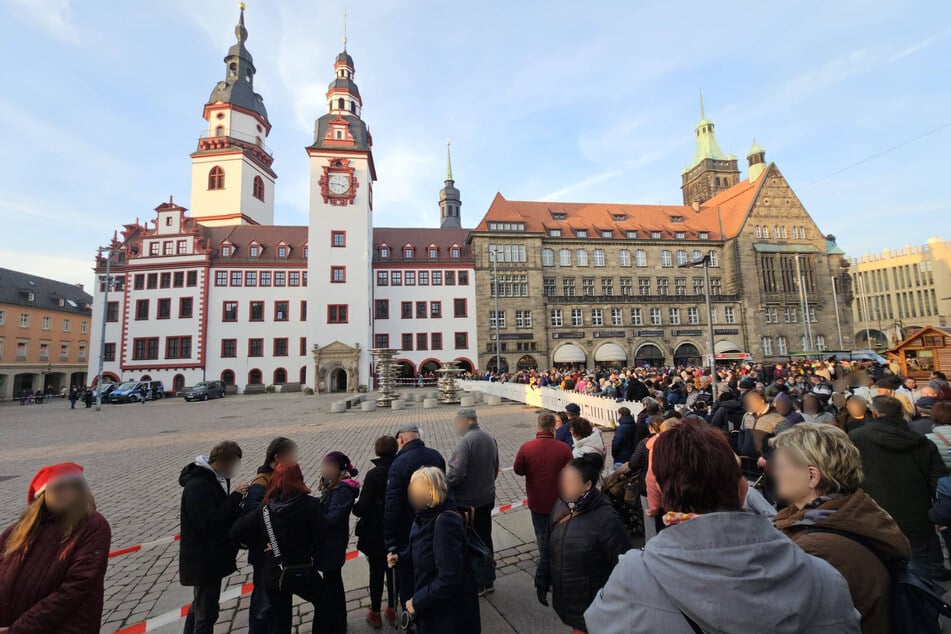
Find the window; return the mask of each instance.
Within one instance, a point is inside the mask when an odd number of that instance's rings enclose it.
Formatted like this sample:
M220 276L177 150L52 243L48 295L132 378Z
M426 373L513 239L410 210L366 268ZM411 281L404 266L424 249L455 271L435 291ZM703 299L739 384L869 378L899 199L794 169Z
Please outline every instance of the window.
M264 301L250 301L249 321L256 322L264 322Z
M698 308L694 307L688 307L687 312L688 324L694 325L699 324L699 315Z
M468 271L459 271L457 276L458 280L458 284L461 286L469 286L469 275Z
M413 259L414 251L415 251L414 247L408 245L403 248L404 259Z
M613 278L601 278L601 291L602 295L607 296L613 296L614 292Z
M380 247L380 257L381 259L385 259L389 258L390 250L387 246L384 245Z
M783 227L780 227L781 237L784 239L788 238L787 237L787 230L786 226L781 226Z
M273 356L288 356L288 338L273 338Z
M288 255L289 250L287 246L282 245L277 247L277 257L280 259L286 259Z
M662 325L661 309L659 308L650 308L650 319L652 325Z
M709 239L709 233L705 231L702 231L698 233L698 239L701 240L705 240Z
M265 287L270 287L271 285L272 275L270 271L261 271L259 275L259 280L260 286Z
M563 292L564 296L568 297L575 296L576 294L575 278L563 278Z
M453 259L459 259L461 256L461 250L459 246L453 245L450 249L450 257Z
M376 319L388 319L389 315L389 300L381 300L377 299L374 304L375 308L374 313Z
M765 311L765 323L779 323L778 311L778 307L767 307Z
M223 311L222 322L237 322L238 318L238 302L234 301L225 301L223 304Z
M62 331L67 333L70 332L71 326L71 320L67 318L63 319L62 327Z
M286 280L286 272L282 271L275 271L274 274L274 287L284 287Z
M386 271L377 271L377 286L388 286L389 282L389 273Z
M255 176L253 180L252 192L254 197L263 202L265 199L265 188L263 179L259 176Z
M442 285L442 271L433 271L431 275L432 283L435 286Z
M448 286L453 286L456 284L456 280L455 271L445 271L444 276L445 274L445 284Z
M428 350L428 333L416 333L416 350Z
M149 338L137 338L133 339L133 360L157 360L159 348L159 337L151 337Z
M619 253L619 262L620 266L625 267L631 267L631 255L629 250L620 250Z
M670 308L669 311L670 325L680 325L680 308Z
M603 309L598 308L596 309L592 309L591 313L592 321L593 326L603 326Z
M601 267L605 266L605 254L604 250L600 249L595 249L593 252L593 265L597 267Z
M563 324L563 317L561 309L550 309L550 325L553 327L561 327Z
M725 323L730 324L735 323L735 315L733 307L724 307L724 313Z
M149 243L149 255L154 256L158 256L160 253L160 245L158 241L154 241Z
M441 310L441 301L434 301L430 303L430 316L433 318L441 318L442 315Z
M180 337L166 337L166 348L165 359L186 359L191 357L191 348L192 336L182 336Z
M554 266L554 251L551 249L542 249L542 266Z
M442 333L430 333L430 348L433 350L443 350L442 339Z
M656 240L658 240L662 238L662 233L659 231L651 231L650 234L650 238Z
M685 238L685 232L677 231L679 232L675 232L675 239L680 240L684 240Z
M215 286L220 287L227 286L227 282L228 278L227 271L222 271L218 270L220 271L216 271L215 278Z
M681 265L687 264L688 260L687 252L684 250L678 250L676 253L676 261L678 266Z
M816 346L817 350L822 351L826 350L826 345L825 340L823 335L816 335Z
M454 318L462 318L467 317L467 298L455 298L453 301Z
M223 339L221 342L221 356L224 358L235 358L237 355L237 339Z
M582 249L578 249L575 253L576 266L588 266L588 254L586 250Z
M327 322L331 324L338 323L348 323L348 305L328 305L328 317Z
M307 319L307 300L300 300L300 321L305 322Z
M709 257L708 266L711 267L718 267L718 255L716 251L711 251L708 253Z
M566 249L560 249L559 252L559 266L571 266L571 254L570 250Z
M149 299L142 299L140 300L136 300L135 317L136 320L147 320L149 317ZM22 320L21 323L22 326Z
M532 328L532 316L531 311L523 310L515 310L515 324L516 328Z
M468 348L468 332L454 332L454 345L455 349L459 350Z
M257 286L257 271L246 271L244 283L246 287L253 287Z
M429 248L428 246L428 255L429 259L434 260L438 258L438 248L434 246L430 246Z
M295 287L300 286L301 280L301 271L290 271L288 274L288 286Z
M103 349L103 355L104 361L115 362L116 347L116 343L105 343Z
M231 271L230 278L230 286L235 287L241 287L243 283L243 275L242 271Z
M628 230L624 232L627 239L637 239L639 233L635 230Z
M401 349L405 351L413 351L413 335L411 334L405 333L401 335Z
M575 229L574 232L575 237L584 238L588 237L588 233L587 230L583 229Z
M346 268L343 266L331 266L330 273L330 283L346 283Z
M346 231L331 231L331 247L337 248L341 248L346 246Z
M389 348L389 334L374 334L374 344L376 348Z
M425 286L429 285L430 276L428 271L418 271L418 282L420 286Z
M118 322L119 304L117 301L111 301L107 303L106 310L106 322Z
M411 319L413 311L413 306L412 302L406 301L401 302L401 319Z
M642 317L642 308L631 308L631 319L632 325L636 326L640 326L643 324Z
M594 287L594 278L582 278L582 295L587 296L595 296Z
M611 308L611 326L619 326L623 325L622 311L621 308L613 307L615 308Z
M197 271L188 271L186 275L186 287L193 287L197 286Z
M646 252L643 250L637 250L635 253L635 260L636 266L641 267L647 267L647 261Z
M174 245L173 241L163 241L163 255L174 255Z
M250 338L248 341L248 357L264 357L264 338Z
M223 257L230 257L232 254L232 247L230 246L224 245L226 246L221 246L220 251L220 255Z
M146 285L147 289L156 289L158 285L158 274L152 273L147 275L147 281Z
M184 285L184 272L179 271L174 273L173 278L173 287L178 288L182 288Z
M274 321L289 321L289 302L285 301L276 301L274 308Z
M657 277L657 295L661 296L665 296L669 295L669 279L665 277Z
M157 319L169 319L171 312L171 299L167 298L163 298L158 300L157 305ZM65 329L65 323L64 326Z
M797 310L795 307L786 306L784 309L784 323L797 323Z
M556 292L556 282L555 278L543 278L543 296L555 296Z
M628 277L621 277L620 280L620 292L622 296L633 296L633 282L632 278Z
M671 267L672 263L671 252L668 250L663 250L661 253L661 261L662 267Z
M581 308L571 309L571 325L575 327L579 327L583 325L583 314Z
M402 286L402 271L391 271L391 286Z
M675 286L675 295L680 296L685 296L687 293L686 282L686 278L681 277L674 278ZM696 279L695 281L695 293L696 291Z
M787 343L787 339L783 336L779 336L776 341L777 347L777 353L781 355L786 355L788 351Z
M562 235L562 230L559 228L553 228L548 231L550 237L561 237Z
M69 360L69 350L70 348L69 343L60 343L60 350L59 359L61 362L65 362Z
M50 330L51 328L51 317L49 316L43 316L42 319L42 329L45 330Z
M642 277L638 279L638 294L642 296L649 295L651 286L650 283L650 278Z
M134 290L143 290L145 285L145 278L144 274L136 274L134 277Z
M219 190L224 188L224 170L219 166L215 166L209 171L208 180L208 190Z
M614 232L611 230L602 230L600 234L602 238L606 239L610 239L614 237Z
M427 303L424 301L416 302L415 307L416 308L415 313L417 319L423 318L427 318Z
M494 311L489 311L489 327L494 329L495 328L505 328L506 326L505 312L501 311L497 312L493 310Z

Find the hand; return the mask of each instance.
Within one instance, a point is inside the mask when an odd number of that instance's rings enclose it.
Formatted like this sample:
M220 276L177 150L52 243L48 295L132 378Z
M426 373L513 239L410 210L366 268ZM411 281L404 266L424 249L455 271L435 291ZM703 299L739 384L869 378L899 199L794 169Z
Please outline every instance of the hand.
M387 556L387 563L389 568L393 568L397 565L399 557L397 553L389 553Z
M242 495L246 494L249 488L249 483L242 483L235 485L234 490Z
M541 605L542 605L548 608L549 604L547 600L548 591L540 588L536 588L537 599Z
M416 613L413 605L412 598L405 603L405 608L406 612L415 617Z
M767 460L763 457L762 456L757 459L757 465L760 469L764 469L765 468L767 464Z

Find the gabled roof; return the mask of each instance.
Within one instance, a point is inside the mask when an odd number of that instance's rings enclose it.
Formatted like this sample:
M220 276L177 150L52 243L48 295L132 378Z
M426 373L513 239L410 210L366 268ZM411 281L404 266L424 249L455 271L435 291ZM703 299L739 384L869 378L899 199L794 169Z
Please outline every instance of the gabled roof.
M85 306L90 306L93 298L78 286L5 268L0 268L0 304L10 304L78 314L89 315L91 311ZM33 292L34 301L29 301L28 292ZM61 298L64 305L58 305Z
M441 262L472 262L472 254L466 240L470 230L459 228L374 228L373 233L374 252L373 262L410 262L414 263ZM406 243L415 246L416 254L413 259L407 260L403 258L403 247ZM425 250L431 244L435 244L439 249L437 260L431 260ZM383 243L390 247L390 257L383 259L379 258L379 248ZM461 249L460 258L456 259L451 258L450 248L454 243Z
M703 203L701 207L710 207L715 213L719 208L719 216L724 237L728 239L739 234L744 224L760 186L765 180L766 174L765 171L754 183L746 179L725 190Z
M209 245L215 251L212 260L239 262L247 259L253 262L272 261L306 263L303 247L308 241L308 226L251 225L232 225L234 226L202 227L203 232L208 239ZM217 250L219 245L227 241L234 245L234 254L224 259L219 258ZM249 245L256 240L263 249L258 257L249 258ZM283 241L289 246L290 250L286 258L278 258L276 246Z
M935 326L927 325L915 331L902 341L894 346L893 350L896 350L907 345L915 339L925 334L932 333L940 336L951 337L951 328L947 327Z

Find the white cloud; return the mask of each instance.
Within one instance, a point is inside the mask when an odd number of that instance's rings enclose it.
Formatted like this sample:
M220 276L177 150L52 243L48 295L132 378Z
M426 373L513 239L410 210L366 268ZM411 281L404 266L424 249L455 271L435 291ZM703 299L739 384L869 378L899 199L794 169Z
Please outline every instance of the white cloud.
M72 20L71 0L7 0L15 12L28 22L41 29L57 39L70 44L77 45L81 43L80 31Z
M893 62L912 55L926 48L947 35L951 33L951 29L948 29L923 39L916 43L900 51L889 58L888 61Z

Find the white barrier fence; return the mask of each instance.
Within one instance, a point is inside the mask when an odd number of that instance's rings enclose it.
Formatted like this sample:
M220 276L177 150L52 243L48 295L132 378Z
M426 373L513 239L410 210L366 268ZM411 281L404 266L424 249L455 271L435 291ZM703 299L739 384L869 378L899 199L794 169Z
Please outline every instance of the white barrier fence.
M516 383L500 383L484 381L460 380L459 385L466 391L492 395L556 412L563 411L568 403L576 403L581 409L581 415L596 425L611 428L615 427L618 416L617 412L620 407L628 407L635 418L642 408L640 403L623 401L618 402L613 399L569 391L558 390L546 387L537 387Z

